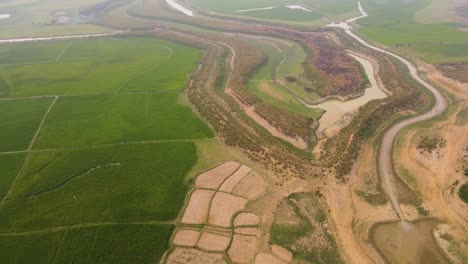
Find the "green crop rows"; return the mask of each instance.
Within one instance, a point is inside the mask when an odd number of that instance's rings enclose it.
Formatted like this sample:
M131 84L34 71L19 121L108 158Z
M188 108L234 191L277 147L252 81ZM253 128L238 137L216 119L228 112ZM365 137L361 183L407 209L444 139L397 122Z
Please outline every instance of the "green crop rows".
M212 138L214 133L186 104L182 93L200 57L200 50L154 38L120 37L58 41L36 42L0 45L0 120L0 168L0 263L157 263L167 248L176 218L183 204L187 189L185 177L198 160L195 141Z

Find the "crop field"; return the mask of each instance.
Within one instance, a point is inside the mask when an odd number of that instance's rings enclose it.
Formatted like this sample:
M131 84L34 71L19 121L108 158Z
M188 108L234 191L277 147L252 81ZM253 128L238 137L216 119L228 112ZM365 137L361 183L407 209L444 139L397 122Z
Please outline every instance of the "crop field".
M250 1L245 0L237 1L221 2L214 0L191 0L192 4L197 7L210 12L220 13L231 16L240 16L284 23L315 24L323 24L322 17L335 18L343 18L353 16L356 12L356 2L351 0L342 1L336 0L327 1L321 0L300 0L293 3L282 0L272 0ZM309 11L298 9L292 9L285 7L288 5L300 5ZM259 9L273 7L272 9L256 10L249 9Z
M0 184L0 199L3 199L7 193L11 185L18 173L25 157L25 153L20 153L18 154L8 154L0 155L0 165L1 169Z
M1 90L4 100L0 100L0 165L2 169L0 180L0 263L9 263L58 263L147 263L158 261L167 248L174 221L182 207L187 189L187 176L198 160L196 141L213 137L213 132L189 107L182 93L200 56L200 50L159 39L134 37L119 37L0 45ZM35 98L15 98L24 96L39 96Z
M44 149L62 147L74 147L137 141L172 140L200 139L212 137L213 135L209 128L192 112L190 108L179 103L180 93L148 93L122 93L111 95L77 96L60 98L48 116L34 149Z
M255 44L263 52L266 57L266 61L249 80L248 86L256 96L260 98L265 102L302 115L316 119L321 114L320 110L311 109L306 107L301 103L289 92L275 82L276 79L284 83L287 76L294 76L303 75L304 71L301 65L304 60L306 55L301 47L293 43L283 43L272 40L267 41L259 41ZM292 87L288 83L288 88L292 89L298 94L302 94L306 92L303 87L296 86Z
M29 99L6 101L0 101L0 118L1 122L0 127L0 151L16 151L25 150L28 146L36 131L38 126L40 123L44 114L53 100L50 98L41 98L39 99Z
M33 43L12 44L4 45L0 48L0 57L3 58L0 67L1 72L0 93L5 97L17 97L47 95L91 94L131 90L182 90L200 55L198 50L162 40L147 38L99 38L90 40L59 41L50 46Z
M444 63L466 61L466 54L461 54L463 49L458 50L458 48L463 48L468 42L468 34L460 30L461 25L445 19L439 19L440 12L444 12L446 17L454 17L448 13L447 8L443 8L443 11L435 6L447 4L440 1L430 7L431 1L427 0L393 1L362 0L363 7L369 15L369 17L359 20L358 24L362 26L357 30L365 37L373 41L379 42L385 45L392 46L404 52L408 52L430 63ZM417 15L420 10L424 10L424 14ZM437 10L437 16L430 14Z
M0 38L14 38L26 36L37 36L65 34L95 33L109 31L106 28L88 23L93 17L80 16L80 10L84 7L91 7L95 5L107 1L105 0L62 1L58 0L39 1L35 0L18 0L16 1L0 1L0 9L3 14L11 14L8 19L0 22Z
M40 234L16 236L0 236L0 254L3 263L30 263L31 259L34 259L34 263L40 264L57 263L158 263L167 246L173 227L169 225L147 224L149 225L129 224L118 224L114 225L106 225L90 227L86 227Z

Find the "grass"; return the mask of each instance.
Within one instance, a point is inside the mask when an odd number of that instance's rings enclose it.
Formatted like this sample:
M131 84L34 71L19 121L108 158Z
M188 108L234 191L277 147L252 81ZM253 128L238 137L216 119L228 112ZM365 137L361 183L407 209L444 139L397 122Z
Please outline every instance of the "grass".
M26 264L30 263L43 264L48 264L52 262L63 234L59 232L55 233L49 233L41 235L19 236L0 236L0 263L19 264Z
M378 41L385 45L392 46L397 46L411 44L444 43L457 42L468 42L468 34L465 33L459 30L452 24L407 24L403 25L399 25L384 27L365 27L359 31L367 37Z
M420 58L422 58L429 63L435 64L448 63L460 62L464 62L468 61L468 53L466 52L468 49L468 43L456 43L452 44L441 44L419 45L414 45L406 47L400 47L401 50L411 53Z
M179 103L180 93L135 93L131 94L121 93L123 94L68 97L60 98L48 116L34 149L41 149L84 146L125 142L159 140L201 139L213 137L213 133L208 126L201 121L188 107Z
M196 148L192 142L168 142L170 143L132 144L81 150L36 152L30 154L24 170L7 201L0 206L0 232L10 232L27 231L81 223L108 222L163 221L170 221L176 218L183 203L186 190L184 183L185 176L196 161Z
M468 182L464 183L460 188L458 194L461 199L466 203L468 204Z
M1 169L0 182L0 200L2 200L7 193L10 187L17 175L22 165L25 158L25 153L16 154L0 155L0 165Z
M271 229L271 239L273 243L280 245L288 249L294 253L294 262L303 263L344 263L337 248L336 242L333 236L330 232L324 225L327 221L328 215L315 197L310 197L314 194L292 194L287 202L294 210L294 216L296 224L279 223L275 221ZM309 213L309 217L303 214L303 212L291 199L297 202L306 204L306 209Z
M66 234L54 263L130 263L158 263L168 246L168 243L173 229L173 225L117 225L113 226L104 226L69 230Z
M386 1L364 0L361 2L369 17L361 19L357 23L363 26L358 29L360 34L369 39L383 44L389 46L393 46L403 52L406 52L430 63L446 63L453 62L468 61L468 58L465 51L468 40L468 34L459 30L460 25L453 23L449 20L430 15L422 15L427 18L421 19L421 14L417 15L420 10L427 10L433 1L429 0ZM448 12L445 9L439 12ZM426 23L419 23L423 20Z
M300 0L293 2L286 2L282 0L259 0L255 1L241 0L237 1L221 2L214 0L190 0L196 6L209 11L226 14L232 14L249 17L280 21L287 23L293 21L319 21L322 17L337 18L343 18L350 17L356 14L357 5L355 1L351 0ZM287 5L291 5L294 4L302 5L313 12L306 12L302 10L292 10L285 7ZM270 10L264 10L244 12L234 12L237 10L253 9L258 8L270 7L271 6L278 6L277 8Z
M321 111L317 109L312 109L305 106L300 102L289 92L274 82L275 79L284 80L286 76L296 76L302 74L303 70L301 64L305 59L305 54L301 47L293 43L289 46L274 40L267 41L273 41L280 51L270 45L260 41L255 43L258 48L263 52L266 57L266 61L248 81L248 86L251 91L264 102L304 116L316 119L321 116ZM301 89L299 86L297 89Z
M141 225L116 225L79 228L56 232L52 232L39 235L12 236L0 237L0 263L38 263L36 264L60 263L158 263L167 247L170 236L173 229L173 225Z
M196 49L154 38L137 38L124 37L120 38L97 38L89 40L57 41L50 46L33 43L7 44L0 49L0 57L6 58L0 65L0 94L6 97L18 97L27 96L84 94L134 90L182 90L185 86L200 56L200 51Z
M0 101L0 152L26 150L27 149L44 115L51 103L53 99L49 98L42 98L38 99L30 99L6 101Z

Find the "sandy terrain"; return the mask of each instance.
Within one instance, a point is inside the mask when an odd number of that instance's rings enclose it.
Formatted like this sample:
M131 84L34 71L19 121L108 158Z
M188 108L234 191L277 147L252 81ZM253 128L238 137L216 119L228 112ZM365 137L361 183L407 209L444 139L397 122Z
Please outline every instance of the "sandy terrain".
M280 246L276 245L272 245L271 248L273 255L282 260L288 262L288 263L292 261L293 258L293 254L288 250Z
M242 210L245 206L248 199L237 196L221 192L217 192L212 202L208 220L209 224L216 226L229 227L231 226L231 219L233 218L234 214Z
M176 231L176 234L173 240L173 244L179 246L186 246L191 247L196 246L200 237L200 231L190 230L186 229L188 230L180 230Z
M250 213L242 213L238 214L234 221L234 225L235 227L244 226L256 226L260 224L260 220L259 217L254 214Z
M195 249L191 249L176 247L171 253L168 258L166 263L171 264L217 264L228 263L224 259L223 255L218 253L210 253L204 252L200 250Z
M221 252L225 251L228 247L231 241L230 237L228 237L211 233L207 232L203 232L197 245L200 249L208 251L212 251Z
M188 204L183 215L181 222L185 224L201 224L205 223L208 215L210 203L215 193L214 191L197 189L193 192L191 196Z
M203 173L196 178L195 184L196 188L201 188L206 189L217 190L226 179L234 172L239 168L240 164L234 161L230 161L222 164L217 167L213 169Z
M262 178L255 172L252 172L244 178L236 187L232 193L239 196L244 197L248 199L253 200L257 199L265 191L266 185Z
M272 255L264 253L261 253L256 256L254 264L285 264L288 262L285 262Z
M260 218L251 212L245 212L245 207L249 199L227 193L233 189L243 194L252 201L265 191L266 184L260 176L248 166L233 161L229 161L199 175L196 179L196 185L215 189L222 185L224 191L218 190L194 189L187 204L179 225L180 229L176 230L172 243L176 248L168 253L167 263L225 263L221 254L210 254L206 252L217 252L226 254L237 263L251 263L259 250L258 242L261 232L259 228ZM177 246L195 247L199 249L183 249ZM200 235L200 225L203 225L204 232ZM231 226L235 221L236 227ZM208 213L208 221L205 219Z
M248 166L244 165L242 165L239 169L230 176L222 185L219 189L221 191L231 193L238 184L246 175L252 171Z
M247 236L243 235L235 234L231 245L228 251L228 255L231 260L236 263L251 263L254 259L256 253L257 247L257 238L254 236Z

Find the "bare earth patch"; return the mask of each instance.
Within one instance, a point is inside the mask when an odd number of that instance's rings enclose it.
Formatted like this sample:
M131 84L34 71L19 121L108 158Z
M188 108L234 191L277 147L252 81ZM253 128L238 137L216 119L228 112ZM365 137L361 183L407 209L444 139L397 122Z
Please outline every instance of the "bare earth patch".
M287 263L279 259L272 255L264 253L259 253L256 257L254 264L285 264Z
M204 252L200 250L195 249L191 249L176 247L169 256L166 263L169 264L217 264L228 263L224 259L222 254L216 253L210 253Z
M271 248L271 250L273 254L274 255L280 259L287 262L291 262L293 257L293 254L288 250L280 246L276 245L272 245Z
M211 233L207 232L203 232L200 239L198 243L198 247L203 250L210 251L222 252L226 250L228 247L231 239L228 237Z
M195 183L196 188L201 188L206 189L217 190L226 179L239 168L240 164L234 161L229 161L224 163L213 169L203 173L198 176Z
M219 190L225 192L231 193L241 180L250 172L251 172L251 168L245 165L242 165L239 169L230 176L222 185Z
M215 192L213 191L196 189L192 194L183 216L181 222L185 224L200 224L205 223L209 210L210 203L212 199Z
M236 212L241 211L245 206L247 202L247 199L240 197L221 192L217 192L213 199L210 211L208 220L209 224L216 225L214 226L231 227L231 220Z
M231 260L236 263L251 263L254 259L257 247L257 238L253 236L247 236L235 234L233 238L233 241L228 251L228 255Z
M234 221L234 225L235 227L244 226L255 226L259 225L260 221L259 217L256 215L251 213L247 213L243 212L243 213L238 214Z
M254 200L258 198L265 191L266 185L261 177L255 172L252 172L244 178L236 187L233 192L233 194L241 196L249 199L250 200Z
M185 246L192 247L196 246L200 237L200 233L199 231L184 229L186 230L178 230L174 238L173 243L174 244L178 246Z

